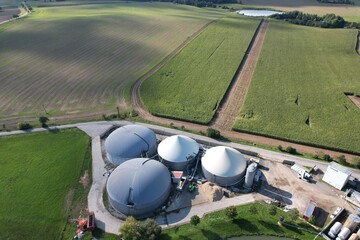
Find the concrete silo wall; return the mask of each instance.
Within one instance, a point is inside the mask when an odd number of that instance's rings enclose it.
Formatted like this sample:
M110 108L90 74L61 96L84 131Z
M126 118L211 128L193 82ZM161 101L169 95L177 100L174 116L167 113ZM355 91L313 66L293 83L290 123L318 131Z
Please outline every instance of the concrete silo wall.
M208 171L203 167L202 166L202 170L205 178L214 183L220 186L221 186L225 187L234 185L238 183L244 178L245 172L242 173L234 176L228 176L226 177L218 176Z

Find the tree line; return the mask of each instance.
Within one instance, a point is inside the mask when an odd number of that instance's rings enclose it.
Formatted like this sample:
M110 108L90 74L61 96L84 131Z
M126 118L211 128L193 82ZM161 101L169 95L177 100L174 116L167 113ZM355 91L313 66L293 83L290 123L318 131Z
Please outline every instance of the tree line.
M298 11L293 11L289 12L285 12L281 14L275 14L270 17L273 18L287 21L294 24L300 25L317 27L326 28L353 28L360 29L360 23L353 22L349 22L345 21L343 17L335 15L336 14L327 14L323 16L320 16L315 14L311 14L305 13Z
M339 4L345 4L354 5L355 3L353 1L349 0L317 0L318 2L323 3Z

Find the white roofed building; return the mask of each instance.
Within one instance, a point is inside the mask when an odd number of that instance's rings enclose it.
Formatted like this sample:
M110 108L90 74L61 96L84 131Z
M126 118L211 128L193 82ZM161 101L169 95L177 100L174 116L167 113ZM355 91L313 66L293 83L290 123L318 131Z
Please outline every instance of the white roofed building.
M332 163L329 163L326 171L324 175L322 180L327 183L340 190L345 186L348 181L348 180L352 173L348 170L339 164L335 162L330 162Z

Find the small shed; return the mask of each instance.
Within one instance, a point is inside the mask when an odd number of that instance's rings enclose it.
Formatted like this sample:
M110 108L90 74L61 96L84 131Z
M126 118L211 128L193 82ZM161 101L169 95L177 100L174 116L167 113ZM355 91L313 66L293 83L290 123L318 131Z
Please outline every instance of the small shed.
M352 173L348 170L339 164L335 162L330 162L332 163L329 163L326 171L323 177L323 181L340 190L345 186L348 181L348 180Z
M304 213L303 217L307 222L309 219L313 214L317 205L314 201L310 201Z

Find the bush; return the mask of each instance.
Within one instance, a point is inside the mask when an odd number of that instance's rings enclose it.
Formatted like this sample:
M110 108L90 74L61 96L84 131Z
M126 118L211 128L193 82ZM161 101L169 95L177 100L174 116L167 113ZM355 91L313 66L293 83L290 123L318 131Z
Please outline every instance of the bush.
M297 154L297 150L294 148L290 146L289 145L286 149L286 153L287 152L291 154Z
M200 219L199 216L195 215L191 217L190 222L191 224L195 226L200 223Z
M271 205L268 210L268 213L273 216L276 215L277 211L277 207L275 205Z
M161 233L161 227L152 219L147 219L144 221L138 221L133 217L129 216L131 217L127 217L125 222L124 223L120 228L121 236L121 238L127 240L127 239L136 240L157 240Z
M295 209L291 209L291 211L289 213L290 218L292 221L296 221L297 220L299 216L299 212L298 209L294 208Z
M220 131L217 130L212 128L208 128L207 131L207 136L211 138L218 139L221 137Z
M346 159L344 155L340 155L340 157L339 155L337 159L340 164L345 166L348 165Z
M237 214L237 210L235 206L230 206L228 207L227 207L225 211L226 215L229 219L233 221L237 216L238 212Z
M315 217L313 215L309 218L308 222L312 224L315 224Z
M278 150L283 151L282 145L278 145L277 149L278 147Z
M323 155L323 160L328 161L329 162L333 160L330 155L326 154Z
M17 14L13 14L12 18L13 17L14 18L18 18L20 16Z
M17 128L20 130L27 130L32 128L32 126L27 122L20 122L17 124Z

